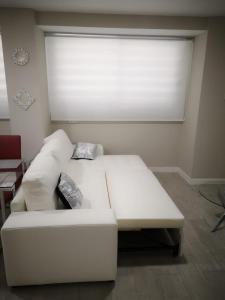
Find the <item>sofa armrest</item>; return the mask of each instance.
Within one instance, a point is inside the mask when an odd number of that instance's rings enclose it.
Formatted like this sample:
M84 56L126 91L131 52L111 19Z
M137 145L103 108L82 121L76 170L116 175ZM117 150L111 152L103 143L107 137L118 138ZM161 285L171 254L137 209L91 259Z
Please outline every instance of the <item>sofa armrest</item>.
M106 209L99 210L89 209L78 209L76 210L34 211L12 213L6 221L1 230L1 234L6 274L7 281L10 286L54 283L67 282L96 281L115 280L117 265L117 224L112 209Z

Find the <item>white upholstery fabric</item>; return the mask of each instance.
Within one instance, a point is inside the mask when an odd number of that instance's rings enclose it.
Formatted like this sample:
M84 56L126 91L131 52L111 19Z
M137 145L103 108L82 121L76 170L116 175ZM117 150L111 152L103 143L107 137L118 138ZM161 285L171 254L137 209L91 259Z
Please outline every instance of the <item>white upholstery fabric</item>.
M23 178L22 184L27 210L50 210L56 208L56 201L55 188L57 184L60 173L60 165L54 157L50 155L46 155L43 153L39 153L33 161L25 174Z
M130 229L153 228L178 228L183 226L184 218L174 203L151 171L147 169L137 170L125 170L121 168L120 169L107 171L107 184L111 206L115 213L119 229Z
M80 172L82 173L85 169L86 171L93 170L91 171L100 170L105 171L104 163L103 158L105 156L100 156L93 160L88 160L82 159L78 160L72 159L67 162L67 164L65 164L63 170L67 170L65 169L68 168L75 171L76 173Z
M141 158L136 155L100 155L94 161L84 160L76 160L70 159L74 147L64 132L59 130L46 139L43 148L34 160L24 176L22 185L11 204L12 211L21 211L26 209L31 210L45 210L43 211L28 211L12 213L6 221L1 230L3 251L7 281L9 286L88 281L114 280L116 275L117 261L117 230L138 230L144 228L175 228L181 233L184 222L184 218L169 196L160 184L154 175L146 166ZM56 204L55 189L59 175L62 171L68 174L76 183L80 189L86 201L85 205L90 203L90 209L60 210L55 210Z
M63 171L69 175L75 182L81 191L85 199L87 199L90 203L90 207L95 209L100 208L98 209L105 208L110 208L107 188L105 176L105 171L100 166L98 169L98 163L95 164L96 160L92 161L82 160L70 160L68 164L64 167ZM88 162L90 166L88 169ZM90 163L93 162L93 164Z
M68 137L64 131L62 130L58 130L50 136L44 139L44 145L41 150L41 152L45 152L46 154L50 154L54 156L62 165L71 158L72 154L73 154L74 146L70 141Z
M21 212L11 214L3 226L1 232L4 258L7 282L9 286L41 284L68 282L95 281L114 280L116 276L117 262L117 225L112 210L89 210L62 210L39 212Z
M100 156L104 155L104 149L102 145L101 144L97 144L97 155Z
M23 189L21 185L17 192L14 198L10 203L10 208L11 212L16 212L25 211L27 210L25 201L24 196Z
M62 171L66 172L76 183L81 190L85 198L82 208L110 208L106 182L105 175L104 165L102 156L98 156L95 160L91 161L85 160L75 160L71 159L66 163L65 161ZM11 212L23 211L26 210L26 206L22 186L11 202ZM59 206L63 208L63 206L59 201Z
M57 130L50 135L45 138L43 142L44 142L44 144L48 143L50 140L55 139L69 143L71 143L70 139L69 138L65 132L64 130L60 129Z
M131 169L129 170L147 169L147 167L141 158L137 155L104 155L103 158L104 166L105 170L118 170Z

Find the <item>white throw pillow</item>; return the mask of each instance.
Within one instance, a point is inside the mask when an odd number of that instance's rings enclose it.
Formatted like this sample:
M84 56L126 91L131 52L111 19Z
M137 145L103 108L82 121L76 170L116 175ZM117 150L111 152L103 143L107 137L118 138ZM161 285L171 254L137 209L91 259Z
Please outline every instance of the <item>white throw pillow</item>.
M57 130L50 135L44 138L44 144L45 144L51 140L54 139L63 140L65 141L66 139L68 143L69 141L71 144L71 142L68 136L65 132L64 130L60 129Z
M43 146L41 149L41 153L45 154L46 155L51 155L55 157L55 159L57 159L61 166L62 168L66 162L71 158L73 151L74 147L73 145L66 142L63 142L57 139L53 139L51 140L45 144Z
M60 173L60 165L58 161L51 155L43 153L39 153L33 161L25 174L23 178L22 184L27 210L49 210L56 209L57 199L55 191Z
M44 139L44 145L41 150L41 152L50 153L62 164L66 163L64 162L70 159L73 153L74 149L74 145L73 145L64 131L60 129L60 130L55 131L52 135L49 136Z

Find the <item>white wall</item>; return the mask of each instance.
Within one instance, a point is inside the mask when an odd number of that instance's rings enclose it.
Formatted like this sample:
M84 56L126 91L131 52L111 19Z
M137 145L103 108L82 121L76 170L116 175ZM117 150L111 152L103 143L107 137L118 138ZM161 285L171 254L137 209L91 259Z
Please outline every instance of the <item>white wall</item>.
M221 178L225 178L225 18L209 18L209 26L207 48L203 78L201 95L201 99L199 111L197 131L196 140L196 144L194 152L194 156L192 177L200 178L202 177Z
M186 121L182 124L161 123L131 124L111 123L82 124L52 123L49 129L54 130L58 128L64 128L74 141L80 140L98 142L103 144L107 153L135 153L140 154L149 166L180 166L190 177L225 177L225 103L224 99L225 73L225 63L224 59L225 47L225 18L205 18L171 17L105 15L65 13L34 12L26 9L1 9L0 16L0 24L2 32L11 119L11 133L22 134L23 142L23 153L29 159L39 150L43 136L48 135L49 123L49 118L47 96L45 60L43 35L35 25L72 26L92 26L132 28L173 29L191 29L208 30L208 41L205 35L199 36L196 40L194 52L194 62L192 66L192 75L186 113ZM23 87L28 88L31 93L38 101L26 112L17 107L12 100L18 90ZM26 47L31 53L31 61L26 67L18 67L11 62L11 54L14 47ZM8 122L0 122L0 132L9 132Z
M0 135L6 135L11 134L10 125L10 121L8 120L0 120Z
M10 114L10 125L12 134L18 134L22 136L22 153L24 160L31 160L39 150L44 136L48 135L49 123L49 119L45 70L45 65L43 61L43 55L44 51L43 44L43 34L37 30L35 20L35 14L32 10L26 9L1 9L0 14L0 21L3 45L3 49L5 64L6 79ZM17 106L17 105L13 100L14 96L23 88L27 89L35 99L35 103L26 111ZM11 58L13 49L22 47L28 50L30 54L30 62L24 66L19 66L13 63Z
M106 154L140 154L148 166L174 166L177 162L177 142L179 137L181 124L105 124L86 124L52 123L52 131L62 128L67 132L73 142L81 141L85 141L97 143L102 143L105 149Z
M178 149L178 166L191 177L193 168L197 129L200 100L205 58L207 38L207 33L204 33L197 36L194 41L193 55L189 91L186 104L185 113L185 120L181 127L180 134L180 138L177 143Z

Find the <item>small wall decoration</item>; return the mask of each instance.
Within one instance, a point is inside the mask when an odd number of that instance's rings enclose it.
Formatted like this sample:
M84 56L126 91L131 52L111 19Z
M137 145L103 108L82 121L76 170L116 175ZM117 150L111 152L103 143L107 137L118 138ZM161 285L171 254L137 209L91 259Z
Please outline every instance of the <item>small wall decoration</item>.
M15 48L13 51L12 56L13 62L17 65L22 66L28 63L29 59L29 55L28 51L24 50L26 49L20 48Z
M35 102L35 100L30 94L27 90L23 89L21 89L14 98L13 100L14 100L16 104L25 110L28 110L31 105Z

